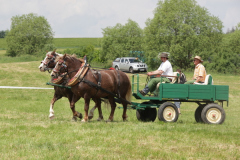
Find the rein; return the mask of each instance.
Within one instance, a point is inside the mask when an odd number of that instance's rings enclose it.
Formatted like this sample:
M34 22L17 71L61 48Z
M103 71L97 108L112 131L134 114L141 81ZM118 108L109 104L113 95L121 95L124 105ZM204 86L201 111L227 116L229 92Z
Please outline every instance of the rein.
M54 55L47 55L48 58L51 58L49 62L47 62L45 61L46 57L43 61L40 62L43 63L46 67L44 70L49 72L50 73L52 69L53 71L53 69L48 67L51 62L53 62L53 64L56 58L56 53L54 57Z

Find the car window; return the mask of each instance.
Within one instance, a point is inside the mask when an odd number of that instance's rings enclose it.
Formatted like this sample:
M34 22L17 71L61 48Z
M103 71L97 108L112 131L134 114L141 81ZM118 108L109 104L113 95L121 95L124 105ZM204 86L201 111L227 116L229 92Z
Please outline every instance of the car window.
M120 62L120 58L116 58L115 61L116 62Z
M124 59L121 59L121 63L124 63Z
M131 58L133 59L129 59L130 63L136 63L141 62L141 60L137 58Z
M125 59L125 63L128 63L128 59Z

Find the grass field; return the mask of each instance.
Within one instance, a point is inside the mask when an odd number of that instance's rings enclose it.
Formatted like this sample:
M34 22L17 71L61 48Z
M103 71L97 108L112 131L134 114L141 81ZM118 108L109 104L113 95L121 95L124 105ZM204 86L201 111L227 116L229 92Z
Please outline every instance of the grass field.
M229 84L230 90L230 98L229 107L224 107L226 114L226 121L221 125L215 125L199 124L195 122L194 114L197 104L191 103L183 103L181 106L181 115L176 123L166 123L158 121L145 123L137 121L135 110L128 110L128 122L122 122L122 109L116 109L115 114L114 122L110 123L100 122L96 121L97 117L96 111L94 119L87 123L82 123L79 119L76 123L71 121L72 113L69 107L68 99L64 98L56 102L54 110L56 119L50 121L48 118L50 102L53 96L54 90L35 90L13 89L0 89L0 146L0 155L1 159L101 159L240 159L240 141L239 137L240 129L239 118L240 110L239 106L240 100L240 84L239 77L229 75L213 74L215 84ZM40 72L38 69L39 61L32 62L10 63L0 63L0 86L16 86L53 87L44 85L49 79L49 74ZM83 99L81 99L76 105L76 109L83 114ZM109 109L103 107L104 118L107 119L110 113ZM146 78L143 74L141 77L141 85L143 86ZM193 73L186 73L189 79ZM91 103L92 108L95 103Z
M5 38L0 38L0 50L6 50L7 49L7 45L6 40Z
M92 45L96 47L100 47L101 39L102 38L54 38L54 45L58 48L69 48L74 47L85 46Z
M81 46L85 46L92 45L96 47L96 48L100 47L101 39L102 38L54 38L53 43L56 47L60 49L63 48L72 48ZM5 50L7 49L7 45L6 40L5 38L0 38L0 50Z

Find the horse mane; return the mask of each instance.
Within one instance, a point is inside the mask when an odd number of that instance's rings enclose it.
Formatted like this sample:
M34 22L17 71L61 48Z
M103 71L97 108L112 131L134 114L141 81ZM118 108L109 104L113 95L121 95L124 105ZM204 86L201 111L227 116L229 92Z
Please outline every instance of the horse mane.
M83 64L85 62L84 59L80 58L77 59L80 60Z
M75 60L82 61L80 62L84 63L84 60L81 58L76 58L78 57L74 54L72 55L66 54L66 57L64 58L67 58L73 61ZM60 56L56 58L56 62L57 61L60 59L64 60L63 59L63 56Z
M50 52L47 52L46 56L52 56L50 55L54 52L57 56L64 56L62 54L52 51L48 51Z

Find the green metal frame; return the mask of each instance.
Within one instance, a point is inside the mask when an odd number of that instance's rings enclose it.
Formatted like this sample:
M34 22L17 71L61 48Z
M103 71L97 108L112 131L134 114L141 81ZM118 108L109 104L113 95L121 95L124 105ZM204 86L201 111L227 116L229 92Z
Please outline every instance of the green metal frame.
M145 108L143 107L144 105L146 109L149 106L157 106L157 107L164 102L169 101L191 102L202 103L213 103L216 101L221 102L223 106L223 102L226 101L228 105L229 97L229 86L227 85L211 85L212 83L212 78L210 75L208 85L201 85L183 84L179 84L161 83L157 91L157 94L154 94L154 96L143 96L139 91L139 76L140 75L136 74L132 76L132 90L133 96L137 99L148 100L154 104L141 104L132 102L132 108L136 109L141 108ZM175 100L175 99L179 99L180 100Z

